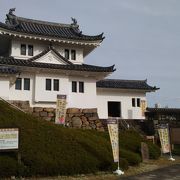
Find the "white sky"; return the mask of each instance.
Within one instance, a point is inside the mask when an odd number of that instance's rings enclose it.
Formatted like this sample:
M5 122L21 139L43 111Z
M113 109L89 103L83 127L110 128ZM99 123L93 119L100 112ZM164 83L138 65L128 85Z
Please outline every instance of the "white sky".
M0 21L4 23L5 15L10 8L16 7L16 15L28 18L65 23L71 23L71 17L75 17L78 21L80 28L84 34L95 35L104 32L105 37L106 37L101 46L94 51L85 59L85 63L103 66L108 66L114 64L117 70L110 78L127 79L148 79L149 85L160 87L160 90L155 93L148 94L149 106L154 106L155 103L160 103L163 108L163 106L176 107L180 107L180 64L179 60L180 56L180 0L95 0L91 0L87 1L83 0L6 0L0 0Z

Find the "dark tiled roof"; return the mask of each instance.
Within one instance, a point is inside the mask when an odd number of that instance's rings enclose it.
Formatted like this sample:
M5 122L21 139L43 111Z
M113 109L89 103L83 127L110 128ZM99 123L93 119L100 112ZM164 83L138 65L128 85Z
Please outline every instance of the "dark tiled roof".
M30 60L16 59L12 57L0 57L0 65L13 66L28 67L45 68L54 69L71 70L80 71L97 72L111 72L115 71L114 66L115 65L108 67L103 67L90 65L84 64L80 65L74 64L63 65L59 64L53 64L45 63L35 62Z
M106 79L104 80L98 81L96 85L97 85L98 88L108 88L125 89L134 89L141 90L152 91L157 90L160 88L153 87L148 85L146 80L129 80L113 79Z
M67 60L69 59L67 59L60 54L54 47L50 46L48 48L43 51L39 54L27 60L32 62L38 59L46 54L50 51L53 51L57 56L61 58L61 61L62 59L65 63L66 64L73 65L71 64L74 64L69 61Z
M99 35L94 36L84 35L79 29L79 25L78 27L77 22L73 22L72 24L62 24L36 20L23 18L22 17L18 17L12 14L7 14L6 24L2 23L0 23L0 27L13 31L18 32L35 35L39 35L44 36L59 38L67 39L78 40L94 41L98 40L102 41L104 39L103 34L103 33Z
M0 66L0 74L16 74L20 72L15 68L13 67L1 66Z
M154 112L161 113L180 113L180 108L147 108L146 110L149 112L153 112L156 113Z

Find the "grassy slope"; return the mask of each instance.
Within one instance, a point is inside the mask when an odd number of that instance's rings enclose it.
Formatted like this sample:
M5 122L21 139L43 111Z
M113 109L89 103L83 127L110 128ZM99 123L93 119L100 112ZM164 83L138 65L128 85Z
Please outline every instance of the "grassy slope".
M0 176L4 176L18 174L26 176L35 175L65 175L94 172L102 170L105 171L112 170L114 165L112 155L111 144L110 146L109 138L107 133L97 132L97 131L70 129L58 126L46 121L37 119L27 114L17 111L0 101L0 128L12 128L18 127L20 130L20 151L22 158L22 165L19 167L15 167L17 166L15 157L9 153L5 153L0 156ZM127 160L131 164L137 164L141 160L138 154L141 139L137 134L129 133L124 135L124 142L119 142L122 144L121 157L126 158L121 160L121 166L127 169ZM131 139L135 139L135 144L130 145L126 138ZM6 170L8 166L10 170Z
M39 120L31 116L15 110L11 108L7 105L0 101L0 127L7 128L14 127L18 127L20 130L20 150L23 164L28 168L29 174L49 174L71 174L78 173L93 172L99 170L106 170L112 167L112 161L111 148L108 140L100 135L100 133L93 131L85 131L81 130L71 129L64 128L42 120Z

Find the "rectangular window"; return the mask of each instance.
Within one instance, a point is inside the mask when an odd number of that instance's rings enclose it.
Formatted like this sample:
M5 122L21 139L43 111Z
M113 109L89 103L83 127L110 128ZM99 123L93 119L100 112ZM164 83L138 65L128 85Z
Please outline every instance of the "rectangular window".
M65 58L68 59L69 59L69 50L67 49L65 49Z
M28 78L24 78L24 90L30 90L30 79Z
M72 81L72 92L77 92L77 82L76 81Z
M76 51L75 50L71 50L71 60L76 60Z
M51 91L51 79L46 79L46 90Z
M26 44L21 44L21 55L26 55Z
M54 79L54 91L59 91L59 79Z
M33 56L33 45L28 45L28 56Z
M141 103L140 102L140 98L137 98L137 107L140 107Z
M17 90L21 90L22 88L22 78L17 78L15 84L15 89Z
M79 82L79 91L80 93L84 93L84 82Z
M136 106L135 99L136 98L132 98L132 107L135 107Z

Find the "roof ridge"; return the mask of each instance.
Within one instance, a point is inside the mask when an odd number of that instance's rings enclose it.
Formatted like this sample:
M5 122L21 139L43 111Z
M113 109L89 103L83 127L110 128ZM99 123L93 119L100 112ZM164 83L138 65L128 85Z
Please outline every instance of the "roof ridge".
M43 20L39 20L28 18L27 18L16 16L17 20L22 21L31 22L39 24L48 25L52 26L65 27L70 27L68 28L72 27L76 27L71 25L71 24L60 23L54 22L45 21Z
M135 80L121 79L105 79L101 81L107 81L105 80L109 81L107 80L114 81L126 81L131 82L129 81L134 82L146 82L146 80Z

